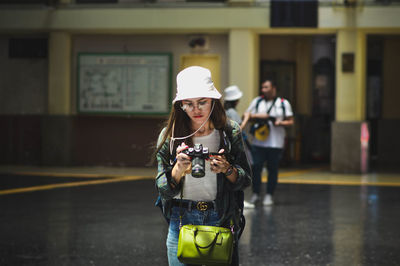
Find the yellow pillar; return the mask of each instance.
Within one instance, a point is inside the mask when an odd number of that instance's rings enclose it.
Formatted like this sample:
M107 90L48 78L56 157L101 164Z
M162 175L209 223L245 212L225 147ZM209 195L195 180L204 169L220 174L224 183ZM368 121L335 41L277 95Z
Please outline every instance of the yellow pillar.
M362 144L362 136L366 136L366 130L368 125L364 122L366 110L366 86L365 82L366 76L366 36L363 32L352 29L339 30L337 37L336 64L336 121L332 123L331 156L331 170L335 172L350 173L365 173L368 169L368 145Z
M366 86L365 82L366 76L366 37L365 33L354 30L339 30L337 37L336 64L336 121L361 121L365 119ZM354 70L351 72L344 72L342 68L343 60L343 54L354 54Z
M54 32L50 34L49 43L49 76L48 99L48 111L50 115L69 115L71 112L71 72L71 39L70 34L63 32Z
M259 70L258 61L258 36L250 30L231 30L229 34L229 85L237 85L242 90L244 95L241 99L237 108L240 115L246 110L252 99L258 95L258 86L259 88L258 75Z

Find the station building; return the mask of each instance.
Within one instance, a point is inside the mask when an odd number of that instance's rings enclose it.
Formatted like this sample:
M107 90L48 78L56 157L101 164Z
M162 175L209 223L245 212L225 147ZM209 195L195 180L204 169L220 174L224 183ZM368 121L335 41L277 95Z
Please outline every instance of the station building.
M155 164L150 160L159 131L167 116L176 88L175 76L183 68L190 65L201 65L211 69L216 87L222 92L227 86L235 84L245 93L238 106L239 113L243 113L252 99L259 94L261 81L271 77L276 81L279 95L290 101L295 112L295 126L288 130L284 163L329 163L332 172L363 173L376 166L381 167L399 165L400 142L394 137L400 135L400 88L397 82L400 72L400 1L386 0L281 1L247 0L210 1L194 0L20 0L16 1L0 0L0 164L87 166L94 165L147 167ZM117 66L121 67L133 75L127 77L120 73ZM124 107L127 97L135 103Z

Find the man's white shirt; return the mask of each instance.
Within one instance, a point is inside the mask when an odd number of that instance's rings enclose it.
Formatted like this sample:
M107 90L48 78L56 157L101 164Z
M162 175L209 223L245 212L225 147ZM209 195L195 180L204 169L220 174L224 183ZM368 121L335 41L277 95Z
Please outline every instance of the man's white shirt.
M269 121L270 129L270 134L265 141L261 141L254 138L252 142L252 145L264 147L282 148L284 147L284 143L286 132L284 126L274 126L272 121ZM266 114L269 109L273 103L273 100L266 101L265 99L260 101L256 113L256 106L257 102L261 97L259 96L252 100L249 107L248 107L247 111L253 114L257 113L261 113ZM282 98L278 97L274 103L274 105L268 114L272 117L274 117L280 120L284 120L284 113L281 100ZM292 109L290 103L284 98L283 103L285 110L285 114L286 118L288 117L292 117L293 115Z

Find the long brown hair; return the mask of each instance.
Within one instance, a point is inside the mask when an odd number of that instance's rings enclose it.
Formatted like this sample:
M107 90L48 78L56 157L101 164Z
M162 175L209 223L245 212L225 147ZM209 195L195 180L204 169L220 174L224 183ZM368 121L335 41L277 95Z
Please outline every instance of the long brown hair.
M156 149L156 154L157 154L167 139L167 138L171 138L173 127L174 129L174 137L182 137L187 136L193 133L191 127L191 121L189 116L181 109L182 101L178 101L174 103L167 121L163 128L164 128L165 126L166 130L163 135L162 140L159 144ZM226 123L226 114L222 104L219 99L212 99L212 103L215 104L209 119L215 129L219 130L224 128ZM193 146L193 142L192 137L188 137L190 138L175 141L172 152L174 152L179 145L184 141L189 147Z

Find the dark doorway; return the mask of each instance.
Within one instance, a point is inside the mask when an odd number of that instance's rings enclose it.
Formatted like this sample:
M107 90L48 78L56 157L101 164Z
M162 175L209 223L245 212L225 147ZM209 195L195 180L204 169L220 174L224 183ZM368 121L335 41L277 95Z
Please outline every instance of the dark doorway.
M370 167L374 168L377 166L378 152L378 123L381 118L382 108L382 89L383 78L382 74L383 62L383 38L378 36L369 36L367 43L367 77L366 86L367 91L366 108L367 120L370 126L369 153L370 163Z
M267 79L271 79L275 81L277 89L278 96L282 97L288 100L291 104L294 109L294 103L295 95L295 80L296 66L295 62L281 61L271 61L265 60L261 61L260 72L260 80L259 84L260 84ZM261 90L261 87L258 89Z

